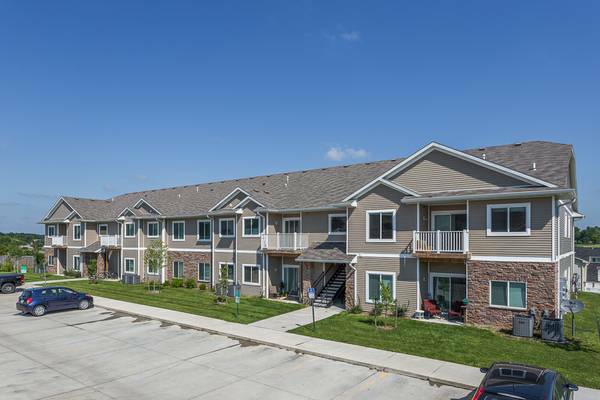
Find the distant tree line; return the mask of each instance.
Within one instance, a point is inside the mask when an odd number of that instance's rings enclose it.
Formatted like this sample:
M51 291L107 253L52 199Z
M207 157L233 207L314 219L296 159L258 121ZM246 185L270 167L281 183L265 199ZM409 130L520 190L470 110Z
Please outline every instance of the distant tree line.
M24 233L0 233L0 255L7 255L13 257L18 257L26 255L32 255L36 257L36 261L40 263L43 258L41 251L42 246L43 248L43 235Z
M589 226L584 229L580 229L575 226L575 240L576 244L595 245L600 245L600 226Z

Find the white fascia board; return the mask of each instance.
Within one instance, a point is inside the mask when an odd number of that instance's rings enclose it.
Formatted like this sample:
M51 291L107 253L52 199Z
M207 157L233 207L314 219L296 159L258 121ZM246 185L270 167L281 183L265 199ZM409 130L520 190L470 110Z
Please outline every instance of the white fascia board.
M162 215L162 214L158 209L153 206L146 200L142 198L134 205L134 208L140 207L139 206L142 202L144 203L151 208L157 213L160 215Z
M419 197L421 195L420 194L394 182L390 181L386 179L382 179L381 178L380 183L394 189L404 193L415 197Z
M126 211L128 211L134 216L136 216L134 212L128 207L124 208L117 216L117 218L122 216Z
M251 195L247 192L239 187L237 187L233 190L217 203L210 209L209 208L209 212L213 211L219 207L227 201L234 195L240 192L245 194L246 196L251 197Z
M246 204L251 201L260 206L261 207L266 207L261 203L259 202L251 196L248 196L242 200L238 205L233 208L236 209L237 209L244 206Z
M411 165L419 159L433 151L438 150L450 155L458 157L462 159L488 168L530 183L555 188L556 185L522 173L514 170L471 155L463 152L435 142L431 143L414 153L409 157L364 186L344 199L346 201L353 199L359 194L363 192L376 182L402 170Z
M51 208L49 212L47 213L43 219L44 220L48 219L48 218L52 212L54 212L57 207L63 202L69 206L74 212L75 210L74 206L73 208L62 196L59 198L58 198ZM77 213L79 214L81 218L81 214Z
M573 189L551 189L547 190L538 190L514 192L493 193L479 194L456 195L435 197L429 198L425 197L417 198L405 198L401 200L402 203L409 204L421 203L426 204L441 203L450 201L463 200L476 200L499 199L529 197L539 197L550 196L558 194L564 194L573 192Z

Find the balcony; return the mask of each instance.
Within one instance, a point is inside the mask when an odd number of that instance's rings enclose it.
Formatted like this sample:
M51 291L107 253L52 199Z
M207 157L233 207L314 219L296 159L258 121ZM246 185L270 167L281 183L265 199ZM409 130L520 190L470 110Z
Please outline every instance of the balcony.
M101 235L100 238L100 245L103 247L119 247L121 244L120 235Z
M59 247L63 247L67 245L66 237L64 236L54 236L50 237L51 241L51 245L54 246Z
M469 250L469 233L467 230L457 231L438 231L413 231L413 253L421 257L432 258L467 258Z
M261 250L270 252L291 253L299 253L308 247L309 241L309 235L304 233L277 233L273 234L261 234Z

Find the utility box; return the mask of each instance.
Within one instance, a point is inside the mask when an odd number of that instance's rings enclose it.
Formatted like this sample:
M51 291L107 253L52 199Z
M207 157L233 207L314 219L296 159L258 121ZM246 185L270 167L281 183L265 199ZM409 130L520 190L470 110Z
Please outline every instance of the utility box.
M513 335L521 337L533 337L534 321L534 317L529 315L513 315Z
M564 342L564 319L556 319L544 318L541 322L541 330L542 340L550 341L555 342Z
M136 285L140 283L140 279L139 275L127 274L123 274L122 279L122 283L125 284L129 284Z

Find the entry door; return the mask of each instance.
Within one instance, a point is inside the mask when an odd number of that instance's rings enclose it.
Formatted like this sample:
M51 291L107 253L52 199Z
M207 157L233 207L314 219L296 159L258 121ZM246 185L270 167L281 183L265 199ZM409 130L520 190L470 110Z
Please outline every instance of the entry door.
M301 220L293 218L295 219L284 219L283 224L283 233L300 233L300 221Z
M446 214L434 214L433 217L432 225L433 230L448 231L461 231L466 229L466 214L456 213L450 213Z
M295 266L287 266L283 265L283 283L284 291L293 296L297 296L299 289L299 267Z

